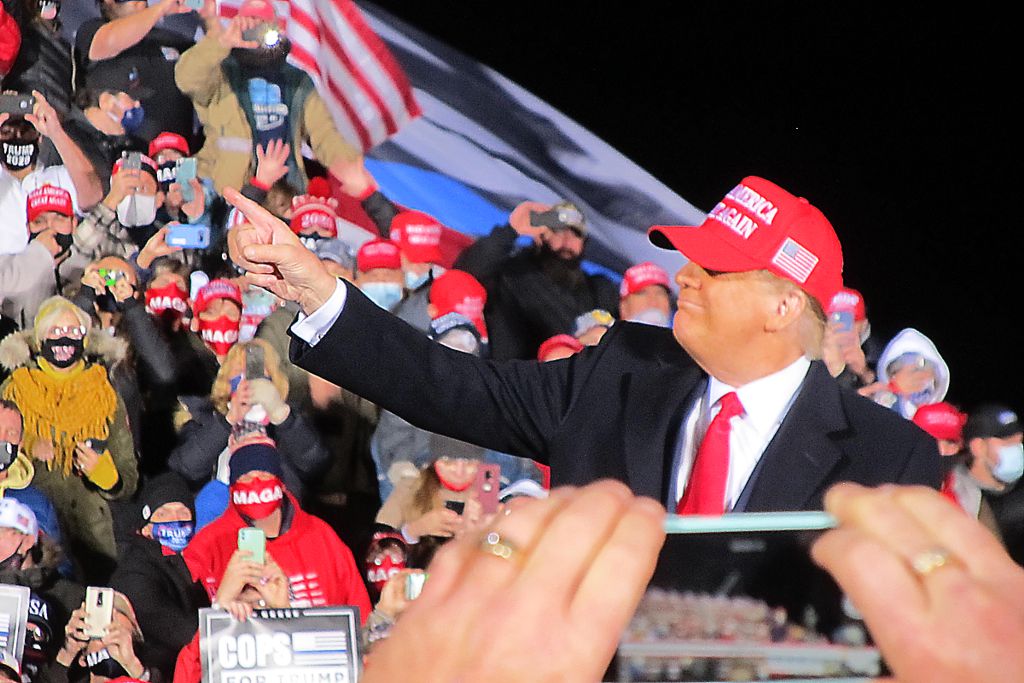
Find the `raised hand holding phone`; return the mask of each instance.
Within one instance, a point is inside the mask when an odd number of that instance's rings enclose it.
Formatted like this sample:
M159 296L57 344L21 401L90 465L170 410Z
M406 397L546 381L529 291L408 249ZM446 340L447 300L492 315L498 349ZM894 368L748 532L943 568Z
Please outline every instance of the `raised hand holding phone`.
M89 586L86 588L85 607L85 634L91 639L102 639L106 634L106 630L113 617L114 592L112 588L107 587Z

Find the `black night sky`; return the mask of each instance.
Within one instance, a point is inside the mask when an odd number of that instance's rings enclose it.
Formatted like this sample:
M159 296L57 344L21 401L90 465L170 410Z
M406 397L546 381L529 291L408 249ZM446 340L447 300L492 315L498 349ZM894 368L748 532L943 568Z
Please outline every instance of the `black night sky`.
M1011 157L1021 114L1010 102L1016 89L1015 29L1007 18L982 7L961 6L791 2L729 3L707 0L613 4L428 2L385 0L375 4L509 77L590 129L699 208L707 211L743 175L761 175L808 199L830 217L844 246L846 283L864 293L875 334L884 343L903 327L915 327L933 340L951 368L949 400L967 408L983 400L998 400L1022 410L1020 386L1024 368L1020 327L1020 193L1011 177Z

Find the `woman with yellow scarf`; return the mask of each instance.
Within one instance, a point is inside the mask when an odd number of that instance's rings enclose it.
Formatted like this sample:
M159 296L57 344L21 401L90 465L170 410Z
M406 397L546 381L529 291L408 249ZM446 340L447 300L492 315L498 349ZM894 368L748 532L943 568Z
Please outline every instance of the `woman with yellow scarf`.
M103 583L116 565L117 553L109 501L134 495L139 474L124 404L107 377L107 369L93 358L112 362L123 349L107 334L91 329L88 315L65 298L56 295L43 302L35 318L33 329L6 338L0 346L0 360L12 373L0 387L0 396L18 404L24 420L22 449L34 460L35 472L33 483L50 498L59 516L71 554L78 563L88 583Z

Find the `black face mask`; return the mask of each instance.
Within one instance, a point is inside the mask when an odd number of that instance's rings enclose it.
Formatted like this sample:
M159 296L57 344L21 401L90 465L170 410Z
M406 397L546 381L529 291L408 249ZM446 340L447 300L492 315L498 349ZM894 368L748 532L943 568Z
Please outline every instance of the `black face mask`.
M91 675L112 679L120 677L129 677L128 673L120 663L112 657L107 648L105 648L86 655L86 663Z
M58 233L54 235L55 241L60 248L60 251L54 256L54 260L58 259L69 252L73 244L73 234L68 234ZM30 243L41 233L30 233L29 238Z
M77 340L66 337L55 339L47 339L42 341L40 354L51 365L58 368L64 369L72 366L80 360L84 354L84 339ZM55 353L56 347L73 347L70 356L61 360L57 359Z
M279 71L284 64L290 50L291 45L289 40L282 36L278 43L272 47L248 48L232 48L231 54L243 70L255 72L268 72Z
M3 158L2 156L3 165L8 169L12 171L18 171L32 166L36 163L39 153L39 146L38 141L28 141L16 139L4 140L2 146Z

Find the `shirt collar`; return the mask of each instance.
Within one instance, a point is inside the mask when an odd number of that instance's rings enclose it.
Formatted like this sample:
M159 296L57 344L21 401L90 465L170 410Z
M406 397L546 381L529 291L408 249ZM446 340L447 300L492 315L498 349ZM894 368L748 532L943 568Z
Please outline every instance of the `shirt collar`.
M732 387L710 376L708 391L708 406L713 406L724 394L735 391L744 409L748 421L760 430L766 430L778 423L804 379L810 367L810 360L801 355L797 360L779 371L746 384L739 388Z

